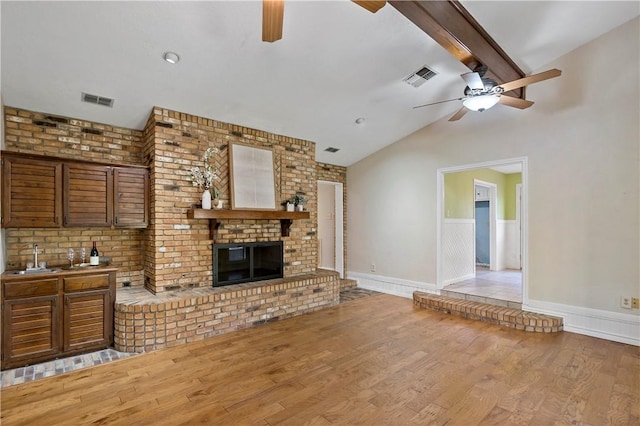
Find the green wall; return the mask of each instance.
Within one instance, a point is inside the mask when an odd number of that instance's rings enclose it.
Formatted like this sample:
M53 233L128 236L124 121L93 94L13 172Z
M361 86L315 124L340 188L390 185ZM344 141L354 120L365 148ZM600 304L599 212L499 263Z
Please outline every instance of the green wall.
M449 218L470 219L474 218L474 179L496 184L497 186L497 219L502 220L515 220L515 185L522 182L522 178L521 173L505 174L489 169L480 169L446 174L444 178L445 191L445 218Z
M513 173L511 174L505 174L505 196L504 200L505 204L505 220L516 220L516 185L522 183L522 173Z

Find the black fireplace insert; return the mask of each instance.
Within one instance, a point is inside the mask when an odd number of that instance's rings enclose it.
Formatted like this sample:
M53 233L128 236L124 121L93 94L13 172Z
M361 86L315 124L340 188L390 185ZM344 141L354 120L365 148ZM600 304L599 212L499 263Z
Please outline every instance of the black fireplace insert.
M281 240L276 242L266 242L217 244L213 244L213 283L214 287L283 277L283 244Z

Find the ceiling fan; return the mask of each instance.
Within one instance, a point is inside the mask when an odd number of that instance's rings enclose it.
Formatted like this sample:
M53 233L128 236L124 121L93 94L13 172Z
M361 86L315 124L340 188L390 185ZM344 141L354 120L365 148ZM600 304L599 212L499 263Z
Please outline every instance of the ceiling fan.
M262 40L266 42L274 42L281 39L282 35L284 8L284 0L263 0ZM351 0L355 3L369 11L375 13L386 4L386 1L366 0Z
M456 121L463 117L470 110L482 112L492 107L498 103L504 105L521 109L525 109L533 105L534 102L528 100L506 95L505 93L534 83L557 77L561 75L561 71L557 69L551 69L547 71L525 77L505 83L499 84L494 80L489 78L484 77L487 70L486 66L475 68L475 71L460 75L467 84L464 91L465 96L457 98L416 106L413 109L454 101L463 101L463 106L448 121Z

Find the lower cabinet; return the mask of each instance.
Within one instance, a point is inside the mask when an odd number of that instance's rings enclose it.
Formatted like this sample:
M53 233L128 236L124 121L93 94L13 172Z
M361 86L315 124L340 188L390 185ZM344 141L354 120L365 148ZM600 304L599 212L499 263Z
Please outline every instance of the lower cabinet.
M66 275L62 272L59 276L36 279L2 279L2 369L18 367L87 351L105 348L113 345L113 308L115 300L115 270L108 272L101 271L93 273Z

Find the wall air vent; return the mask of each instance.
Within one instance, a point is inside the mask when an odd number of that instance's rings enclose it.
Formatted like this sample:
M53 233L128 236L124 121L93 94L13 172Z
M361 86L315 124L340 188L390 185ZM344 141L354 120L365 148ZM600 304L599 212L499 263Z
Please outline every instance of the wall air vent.
M324 150L325 151L332 153L338 152L339 150L338 148L330 147L329 147Z
M430 69L425 66L404 79L403 81L417 88L436 75L437 73Z
M103 106L112 107L114 103L114 99L112 99L96 95L86 93L82 92L81 101L86 102Z

